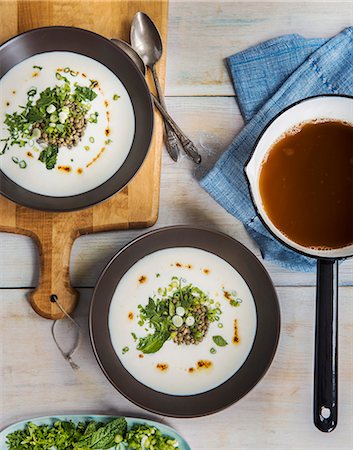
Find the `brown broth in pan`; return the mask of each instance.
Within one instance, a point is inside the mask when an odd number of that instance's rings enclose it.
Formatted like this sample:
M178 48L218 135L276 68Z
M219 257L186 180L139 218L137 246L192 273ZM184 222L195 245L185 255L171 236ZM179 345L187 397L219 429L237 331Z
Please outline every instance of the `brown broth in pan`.
M272 147L262 165L259 183L261 196L264 208L271 222L285 235L291 240L305 247L328 249L340 248L353 243L353 126L342 122L322 121L305 123L285 133Z

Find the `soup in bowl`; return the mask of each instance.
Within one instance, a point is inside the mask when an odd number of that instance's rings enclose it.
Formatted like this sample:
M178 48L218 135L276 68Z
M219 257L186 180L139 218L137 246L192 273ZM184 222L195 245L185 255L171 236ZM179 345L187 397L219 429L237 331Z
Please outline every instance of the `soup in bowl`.
M144 78L125 53L107 39L89 31L70 27L49 27L29 31L13 38L0 47L0 87L1 97L0 120L1 141L0 156L1 194L22 205L44 210L65 211L83 208L98 203L122 189L134 176L142 164L150 146L153 127L153 110L149 91Z

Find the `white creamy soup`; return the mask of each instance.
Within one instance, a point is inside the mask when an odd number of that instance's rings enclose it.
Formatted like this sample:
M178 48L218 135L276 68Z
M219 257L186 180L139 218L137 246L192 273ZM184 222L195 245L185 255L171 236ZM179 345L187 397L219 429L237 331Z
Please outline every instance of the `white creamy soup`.
M186 247L161 250L144 257L129 269L122 278L117 287L112 300L109 313L109 328L112 344L121 362L131 375L147 386L157 391L174 395L189 395L202 393L218 386L227 380L240 369L250 352L255 338L257 320L254 299L245 281L232 266L214 254L198 249Z
M88 57L70 52L59 52L55 51L36 55L25 60L12 68L0 81L0 169L14 182L32 192L55 197L76 195L90 190L102 184L117 172L127 157L133 141L135 128L135 119L131 99L123 84L107 67Z

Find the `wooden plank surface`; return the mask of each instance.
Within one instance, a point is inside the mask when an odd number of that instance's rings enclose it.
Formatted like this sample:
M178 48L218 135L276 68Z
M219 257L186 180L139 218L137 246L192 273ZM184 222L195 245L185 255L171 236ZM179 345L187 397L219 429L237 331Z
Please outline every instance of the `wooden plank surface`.
M188 420L161 419L173 426L187 438L194 450L350 450L353 445L353 350L352 346L353 324L353 262L349 259L340 266L341 283L346 286L340 288L339 361L339 425L331 435L325 435L316 430L312 422L313 339L315 275L288 271L273 265L265 264L277 287L281 308L282 328L278 351L270 370L254 390L237 404L211 417ZM242 126L242 121L233 96L233 92L222 58L258 42L285 33L296 32L309 37L330 36L353 22L353 10L350 2L242 2L201 2L172 0L169 7L168 52L166 89L169 109L190 136L213 158L222 152ZM120 396L105 379L94 359L87 337L87 311L91 289L81 289L81 301L75 314L84 330L84 339L76 358L82 370L74 372L63 362L49 336L50 323L37 317L26 302L26 290L18 288L36 285L38 277L38 254L28 237L0 234L0 309L6 327L2 328L2 374L0 380L3 392L0 402L3 424L34 415L62 412L91 412L116 413L153 417ZM193 176L194 167L185 159L177 166L163 153L160 214L156 227L169 224L186 223L213 227L238 239L259 256L259 252L240 224L200 189ZM81 237L75 243L70 261L71 278L74 286L93 286L100 271L114 253L133 238L145 231L126 230ZM62 322L62 335L66 337L66 322ZM33 337L29 346L28 336Z
M168 53L173 56L167 60L167 81L166 94L172 96L201 95L219 96L234 94L224 62L224 58L265 40L284 34L295 33L308 37L330 37L353 23L352 1L288 1L284 0L274 1L180 1L176 0L171 5L169 32Z
M265 450L269 449L288 450L350 450L352 441L353 394L352 309L353 287L345 287L340 290L340 314L339 341L340 349L339 372L339 424L335 432L329 435L318 432L312 424L312 406L314 295L316 290L312 287L283 287L278 289L282 318L282 328L279 346L272 365L262 381L242 400L224 411L208 417L195 419L176 419L157 417L133 405L115 390L106 379L98 366L89 343L87 317L91 289L81 291L81 301L74 315L82 328L83 336L82 343L74 358L80 369L75 371L63 360L50 337L50 323L42 319L32 311L25 299L26 290L0 290L0 297L3 316L7 318L0 330L0 340L3 346L2 373L3 399L2 426L27 417L59 413L101 413L135 415L161 420L177 429L189 442L193 450ZM70 348L73 332L64 320L58 329L59 338L65 347Z
M107 201L86 210L63 213L40 212L14 205L2 196L0 200L0 230L24 234L32 238L39 249L40 278L35 291L30 294L30 300L35 310L44 317L55 319L63 317L61 310L50 299L55 296L67 312L71 312L77 303L78 293L70 286L69 269L70 252L74 241L79 235L92 232L119 229L148 227L156 221L158 215L160 178L160 157L163 136L160 117L156 114L153 141L148 155L137 175L124 190ZM52 0L20 0L11 2L0 1L0 42L4 41L9 37L28 30L44 26L65 25L86 28L109 38L115 36L128 40L131 20L137 11L143 9L152 17L160 31L164 42L167 36L167 15L168 5L166 1L140 2L122 0L100 1L81 0L77 2ZM165 54L158 66L159 75L163 87L165 78Z
M194 178L195 167L185 157L177 165L164 153L161 180L161 191L159 220L154 228L176 224L186 224L210 227L224 232L239 240L260 257L260 252L243 228L242 224L225 211L199 187ZM233 97L199 97L177 98L167 98L168 108L181 125L204 152L206 162L214 160L230 142L235 134L241 129L243 122ZM147 230L125 230L121 231L84 236L76 240L71 256L70 270L72 283L74 287L93 287L101 271L113 254L133 239ZM39 262L36 249L31 240L22 236L2 235L1 239L3 250L0 254L0 287L33 287L38 282ZM316 275L289 271L276 266L265 263L276 285L314 285ZM340 273L340 284L353 285L353 258L341 264Z

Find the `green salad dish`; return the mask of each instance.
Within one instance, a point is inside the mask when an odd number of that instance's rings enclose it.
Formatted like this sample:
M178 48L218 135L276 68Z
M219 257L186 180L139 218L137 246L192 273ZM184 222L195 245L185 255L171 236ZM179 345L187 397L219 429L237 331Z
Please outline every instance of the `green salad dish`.
M191 450L186 441L171 428L153 421L143 419L97 415L90 416L71 415L67 416L57 416L36 418L20 422L5 428L0 434L0 449L6 450L117 450Z

